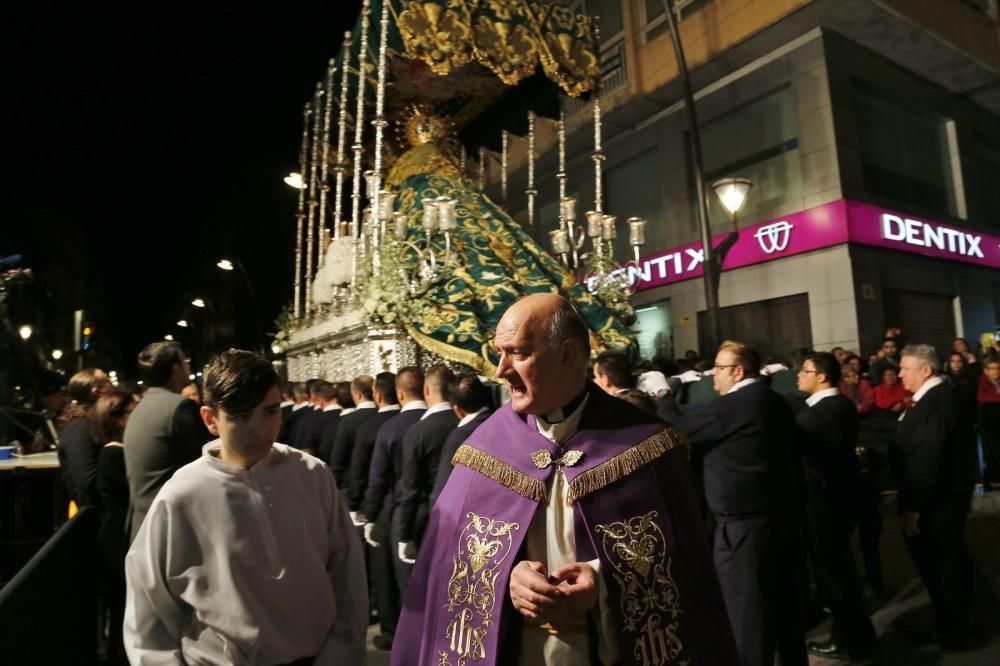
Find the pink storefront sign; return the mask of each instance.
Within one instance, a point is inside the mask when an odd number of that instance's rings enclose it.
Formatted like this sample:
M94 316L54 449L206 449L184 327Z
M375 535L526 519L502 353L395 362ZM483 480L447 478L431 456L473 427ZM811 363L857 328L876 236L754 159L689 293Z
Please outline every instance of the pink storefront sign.
M847 200L839 200L818 207L741 229L739 239L727 255L723 269L730 270L758 264L850 242L921 254L996 268L1000 268L1000 238ZM638 282L638 291L700 277L703 273L703 251L699 242L695 242L642 258L637 266L633 265L626 268L633 283ZM713 239L713 245L718 245L726 236L722 233Z

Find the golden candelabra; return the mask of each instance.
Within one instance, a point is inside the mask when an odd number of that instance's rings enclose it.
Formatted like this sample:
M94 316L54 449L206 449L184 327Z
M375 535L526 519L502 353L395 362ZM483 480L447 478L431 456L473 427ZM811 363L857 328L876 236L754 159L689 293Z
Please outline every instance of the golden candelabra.
M329 165L329 145L331 130L333 99L333 81L336 70L336 59L329 59L324 94L324 113L322 126L321 167L320 177L319 226L319 266L323 267L328 239L328 231L326 223L327 201L330 188L328 179Z
M296 217L297 222L296 233L295 278L293 302L293 313L296 319L302 318L302 299L303 241L305 214L305 189L303 185L299 190L298 203ZM303 113L303 128L300 152L300 173L305 174L306 172L309 147L309 138L308 134L310 111L310 104L306 103Z
M341 87L338 114L338 129L337 150L335 170L336 177L335 184L334 219L334 237L339 239L342 234L343 196L343 181L346 168L345 157L346 135L346 124L350 68L351 32L346 31L342 49L341 78Z
M384 116L387 58L388 20L388 3L383 0L381 11L377 69L378 69L375 106L375 117L372 123L374 127L374 171L368 191L371 211L371 222L370 235L372 242L372 267L377 272L380 267L380 246L386 222L391 217L394 196L382 190L383 145L384 131L388 124Z
M351 233L355 246L352 256L351 281L352 295L356 293L359 275L358 258L359 251L364 255L364 245L361 221L361 190L364 113L365 66L367 58L370 4L370 0L364 0L361 12L361 37L357 68L358 73L357 86L357 101L355 119L355 134L353 148L354 161L353 168Z
M305 283L305 310L307 314L313 312L312 287L314 273L316 244L315 233L316 213L318 206L317 192L319 184L319 175L320 145L322 141L321 130L321 106L323 90L321 84L317 82L312 111L311 154L309 169L309 194L307 224L307 241Z

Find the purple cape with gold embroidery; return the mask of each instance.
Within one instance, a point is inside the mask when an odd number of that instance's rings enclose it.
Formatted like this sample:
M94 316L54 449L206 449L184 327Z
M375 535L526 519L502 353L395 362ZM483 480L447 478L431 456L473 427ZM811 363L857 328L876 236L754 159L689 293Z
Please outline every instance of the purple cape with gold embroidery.
M514 663L520 618L508 597L509 570L523 557L522 547L534 513L545 501L554 466L537 469L530 454L546 449L554 460L570 449L584 453L578 465L564 468L573 507L578 562L600 558L603 579L609 593L604 612L613 614L622 664L701 664L720 666L739 663L712 563L682 438L676 430L626 402L609 396L592 384L578 431L560 448L538 433L533 417L516 414L508 404L480 426L455 456L455 468L433 509L407 591L391 654L392 666L455 666Z

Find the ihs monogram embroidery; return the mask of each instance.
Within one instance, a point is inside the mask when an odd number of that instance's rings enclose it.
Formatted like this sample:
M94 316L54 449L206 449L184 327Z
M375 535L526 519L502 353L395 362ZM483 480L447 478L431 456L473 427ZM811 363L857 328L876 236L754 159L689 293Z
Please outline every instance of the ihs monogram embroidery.
M613 576L621 589L620 606L627 634L634 640L633 649L635 659L645 666L680 663L685 665L686 661L676 661L684 647L677 634L681 612L677 586L670 572L671 563L662 531L655 521L658 512L651 511L645 514L621 521L596 526L596 533L603 536L602 547L606 557L613 567Z
M519 529L519 524L492 519L468 512L469 521L459 541L459 550L453 558L453 572L448 583L445 608L453 614L446 631L450 651L439 653L439 665L451 666L450 655L457 656L456 666L463 666L468 663L481 661L486 658L485 639L488 629L493 623L493 613L496 602L495 582L500 572L502 563L511 552L514 532Z

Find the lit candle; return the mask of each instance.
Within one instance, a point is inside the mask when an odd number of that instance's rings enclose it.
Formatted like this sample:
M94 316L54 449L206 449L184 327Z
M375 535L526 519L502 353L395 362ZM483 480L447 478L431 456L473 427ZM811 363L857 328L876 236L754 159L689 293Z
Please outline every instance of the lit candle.
M616 230L615 226L617 219L615 215L602 215L602 236L605 241L613 241L616 237Z
M599 211L587 211L586 216L588 225L587 228L587 235L594 238L602 236L602 230L603 214Z
M423 211L422 223L425 230L429 232L434 230L437 226L438 220L438 203L435 199L427 198L422 199Z
M644 228L647 221L641 217L630 217L627 221L630 233L630 244L634 246L642 246L645 242Z

